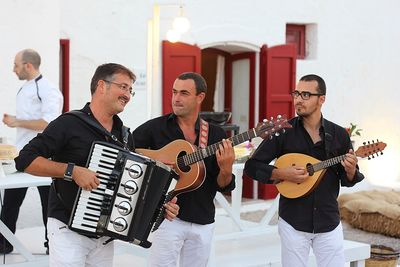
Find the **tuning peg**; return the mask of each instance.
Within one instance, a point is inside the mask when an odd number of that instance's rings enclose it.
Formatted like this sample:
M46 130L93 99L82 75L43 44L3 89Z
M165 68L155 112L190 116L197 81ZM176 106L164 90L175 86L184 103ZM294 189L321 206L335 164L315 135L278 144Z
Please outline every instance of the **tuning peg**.
M383 152L381 150L380 154L383 155Z
M273 139L273 135L270 135L269 138L271 141Z
M275 136L279 136L281 134L279 132L275 132Z
M369 161L371 159L369 155L367 158Z
M376 142L379 143L379 140L377 138Z
M278 120L282 118L282 116L281 115L277 115L277 118Z
M283 135L286 131L285 128L283 128L282 131Z
M372 153L371 157L372 155L372 158L376 158L375 157Z
M263 119L263 123L266 123L267 121L267 119Z
M366 144L366 142L363 142L364 147Z

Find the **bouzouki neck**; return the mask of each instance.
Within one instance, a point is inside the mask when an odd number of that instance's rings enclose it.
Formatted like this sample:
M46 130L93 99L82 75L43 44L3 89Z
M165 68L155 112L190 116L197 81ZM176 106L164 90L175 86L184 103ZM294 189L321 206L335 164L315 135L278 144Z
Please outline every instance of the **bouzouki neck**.
M194 152L186 155L182 157L186 165L190 165L194 163L198 162L210 156L214 155L219 148L220 143L222 146L222 141L215 143L206 147L202 149L200 148ZM232 142L232 146L235 146L258 136L257 135L255 128L248 130L249 131L234 136L227 139L228 140Z
M321 170L324 169L328 168L335 165L339 163L346 158L346 155L342 155L335 157L312 165L313 171L316 172ZM309 172L308 168L307 166L307 169Z
M292 126L288 123L285 115L278 115L276 119L271 118L271 120L265 120L261 123L259 123L256 127L249 130L240 134L233 136L227 139L232 142L232 146L235 146L244 142L252 139L256 137L267 138L267 137L271 138L275 135L279 135L280 130L281 131L285 132L285 128L291 128ZM214 155L219 148L219 145L223 143L220 141L204 148L197 150L194 152L181 157L185 165L188 166L197 162L201 161L205 158Z
M368 144L364 143L364 145L359 147L355 152L354 152L357 157L363 158L368 157L369 160L371 155L373 157L374 154L379 155L385 149L386 145L386 144L377 140L377 142L372 141L372 143L368 142ZM312 170L311 169L309 170L307 165L307 170L310 174L310 170L315 172L319 171L320 170L328 168L339 163L345 159L346 158L346 154L345 154L317 163L312 165Z

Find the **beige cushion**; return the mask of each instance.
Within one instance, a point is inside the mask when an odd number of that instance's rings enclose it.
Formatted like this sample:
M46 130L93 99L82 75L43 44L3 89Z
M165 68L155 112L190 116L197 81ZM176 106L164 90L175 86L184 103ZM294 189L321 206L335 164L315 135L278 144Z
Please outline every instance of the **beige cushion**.
M341 216L343 219L353 226L364 230L396 237L400 237L400 192L394 191L364 191L353 193L340 195L338 199Z

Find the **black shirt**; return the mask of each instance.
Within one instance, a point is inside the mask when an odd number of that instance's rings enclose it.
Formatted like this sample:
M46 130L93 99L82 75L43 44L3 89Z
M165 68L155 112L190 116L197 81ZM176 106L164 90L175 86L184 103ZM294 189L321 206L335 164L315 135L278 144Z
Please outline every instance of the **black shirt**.
M318 142L315 145L308 133L303 126L303 122L301 117L295 117L288 122L294 127L286 130L286 133L274 138L270 140L264 140L251 158L246 162L244 171L250 177L264 183L272 183L271 176L274 166L268 165L274 159L288 153L300 153L308 155L318 159L322 161L333 157L346 154L351 147L351 144L349 136L345 129L325 119L321 118L320 134L322 141ZM339 193L340 184L344 186L352 186L363 179L364 177L358 170L358 165L354 179L350 182L347 178L346 172L340 163L327 169L326 173L317 187L310 194L293 200L280 195L279 216L287 222L297 230L312 233L321 233L331 231L339 224L340 220L337 198Z
M181 220L199 224L209 224L214 222L215 210L213 201L217 191L230 191L234 189L235 185L234 175L232 175L232 182L224 188L220 188L217 182L217 177L219 173L219 169L215 155L204 159L206 170L206 175L204 183L198 189L178 195L178 204L180 208L178 216ZM179 139L185 139L183 133L178 124L174 114L169 114L148 121L137 128L133 133L136 148L143 148L157 150L163 147L173 141ZM209 124L208 142L207 146L221 141L226 135L223 129L215 125ZM197 138L195 144L198 146L199 118L196 123L195 130L197 134Z
M56 162L62 162L66 163L71 162L79 166L85 166L88 158L92 143L95 141L102 141L113 142L110 138L97 129L78 118L72 115L63 114L49 124L43 132L29 142L21 151L19 155L15 160L17 169L22 172L30 165L33 160L40 156L46 158L50 158ZM57 178L53 180L49 195L49 203L48 216L59 220L67 224L70 218L73 205L78 191L78 187L76 183ZM113 127L111 133L115 136L122 142L122 122L116 114L113 119ZM91 111L88 102L82 110L91 119L100 125L100 124L94 117ZM131 135L129 135L128 144L129 149L133 149L133 140ZM113 143L119 146L120 143ZM60 197L56 196L59 192Z

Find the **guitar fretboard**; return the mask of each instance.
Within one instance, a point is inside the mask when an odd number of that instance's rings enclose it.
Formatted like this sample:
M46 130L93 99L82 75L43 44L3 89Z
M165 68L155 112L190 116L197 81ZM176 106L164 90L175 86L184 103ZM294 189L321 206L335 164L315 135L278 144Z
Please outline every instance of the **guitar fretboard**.
M313 165L312 166L315 172L316 172L323 169L330 167L339 163L346 158L346 155L342 155L317 163Z
M194 152L178 158L178 162L181 162L183 160L184 165L187 166L200 161L207 157L208 157L215 154L218 149L220 144L222 144L222 141L219 142L211 145L206 147L207 148L200 148ZM232 142L233 147L258 136L255 128L252 129L251 129L246 132L236 135L227 139Z

